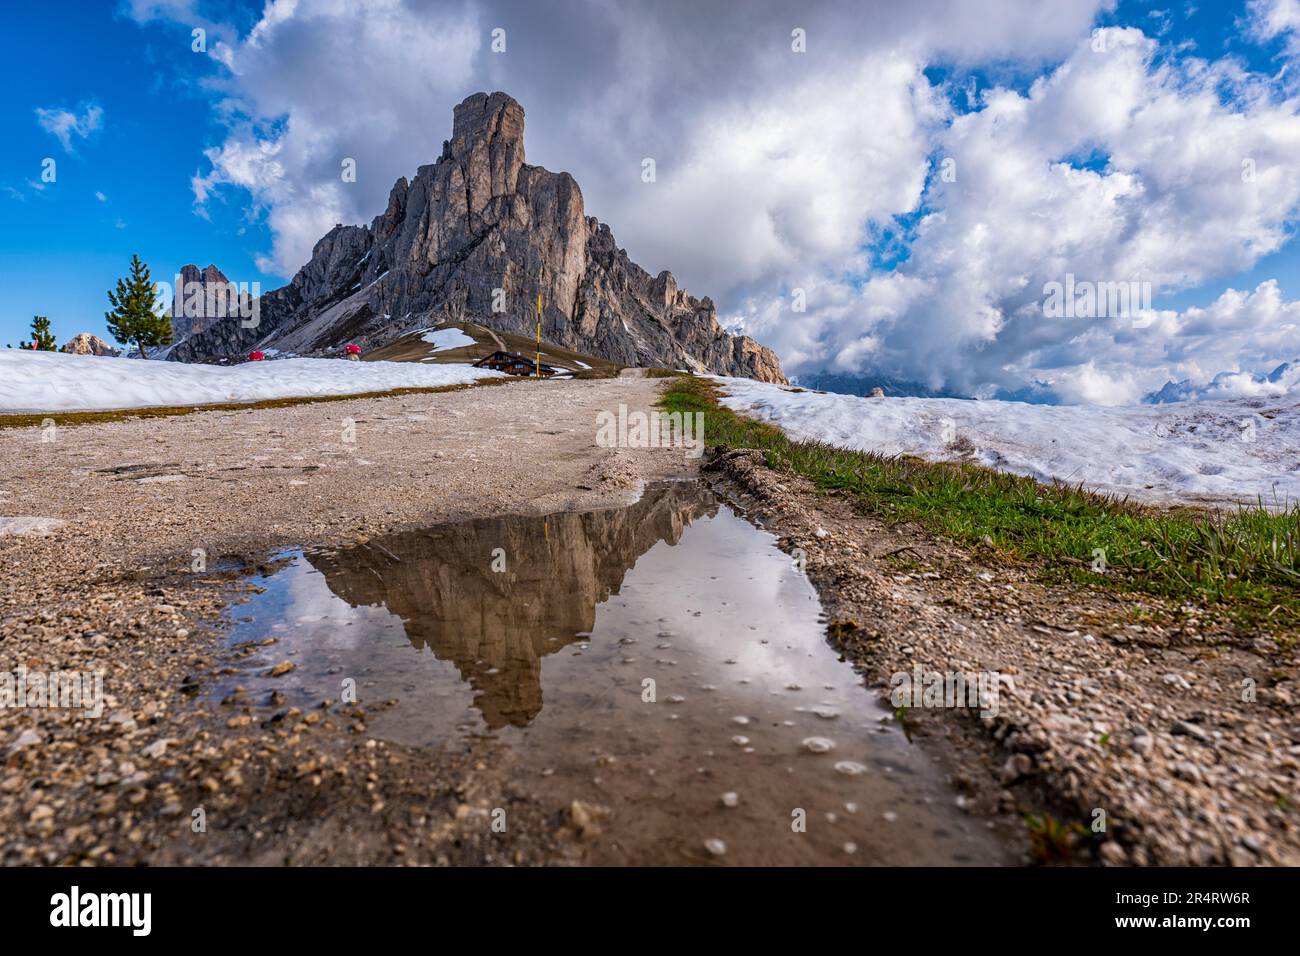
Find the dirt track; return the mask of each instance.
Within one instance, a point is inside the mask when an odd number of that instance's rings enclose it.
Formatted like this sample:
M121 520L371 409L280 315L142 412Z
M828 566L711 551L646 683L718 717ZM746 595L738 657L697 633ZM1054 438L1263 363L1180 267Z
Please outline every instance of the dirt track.
M48 538L0 536L0 553L19 580L28 569L76 581L87 570L189 568L193 548L210 554L318 542L475 514L549 511L616 503L628 497L638 482L682 473L684 456L661 450L601 449L593 444L598 411L653 405L658 388L654 380L626 377L608 380L539 382L528 380L455 392L221 412L57 429L49 442L38 428L0 431L0 514L55 518L67 524Z
M0 709L0 862L76 863L552 863L583 859L582 827L508 778L509 758L490 743L439 760L368 736L367 720L379 708L337 704L305 713L270 699L216 705L203 694L228 669L217 617L267 557L279 548L355 542L375 535L461 517L599 507L630 500L639 482L691 473L681 450L605 450L593 444L597 412L652 405L658 382L632 379L520 383L455 392L223 412L59 429L50 443L35 429L0 431L0 516L54 519L44 535L0 534L0 671L103 670L107 707L100 720L65 709ZM881 688L896 669L996 670L1015 678L997 721L985 722L960 709L912 712L917 736L946 757L972 813L1016 820L1027 810L1085 823L1104 809L1109 829L1078 842L1107 863L1295 863L1300 842L1292 818L1300 738L1294 715L1295 650L1276 644L1241 645L1185 616L1038 585L1029 573L902 526L887 526L738 455L723 467L721 489L808 556L809 573L833 619L832 641ZM485 795L510 797L516 837L494 838L480 813ZM1242 679L1255 680L1257 701L1241 701ZM200 808L208 825L196 834L191 821Z
M466 812L485 753L439 766L364 736L365 711L357 706L324 716L266 710L253 719L203 709L198 692L221 666L214 624L232 586L278 548L356 541L379 533L471 515L531 513L619 504L633 497L641 481L680 475L689 468L680 450L604 450L593 443L598 411L653 404L658 383L626 376L615 380L517 383L452 392L201 414L58 429L49 443L38 428L0 431L0 515L52 519L43 535L0 534L0 650L6 671L103 670L107 719L90 719L70 709L0 709L0 860L7 862L392 862L404 860L480 862L563 858L533 842L504 851ZM190 815L201 806L210 825L194 834Z

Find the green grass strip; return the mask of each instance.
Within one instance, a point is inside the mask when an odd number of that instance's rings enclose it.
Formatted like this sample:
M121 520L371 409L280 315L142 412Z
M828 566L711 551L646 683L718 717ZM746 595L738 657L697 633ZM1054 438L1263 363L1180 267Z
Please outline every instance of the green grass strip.
M772 468L809 479L819 490L849 492L869 513L912 522L966 544L992 543L1001 554L1040 565L1052 577L1064 577L1090 587L1116 588L1227 611L1236 624L1274 631L1300 623L1300 507L1277 513L1258 505L1223 511L1154 508L1068 484L1043 485L1034 480L967 463L933 463L910 456L891 457L790 439L777 427L745 418L719 405L717 385L694 377L677 377L666 387L660 404L666 411L703 412L708 444L761 449ZM1104 555L1105 573L1093 570L1098 555Z

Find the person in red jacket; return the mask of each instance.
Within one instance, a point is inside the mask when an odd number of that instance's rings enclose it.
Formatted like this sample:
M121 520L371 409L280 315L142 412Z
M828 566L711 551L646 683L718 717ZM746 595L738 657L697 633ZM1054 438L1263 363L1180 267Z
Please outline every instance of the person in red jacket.
M360 347L353 343L349 343L345 348L346 358L353 361L360 361L360 357L361 351Z
M248 359L250 361L263 361L265 358L265 353L259 350L255 350L249 354Z

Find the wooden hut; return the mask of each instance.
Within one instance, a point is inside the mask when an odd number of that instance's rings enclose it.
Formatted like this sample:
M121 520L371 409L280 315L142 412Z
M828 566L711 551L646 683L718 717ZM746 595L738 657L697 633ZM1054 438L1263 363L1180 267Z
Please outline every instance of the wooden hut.
M484 367L520 376L533 376L538 373L542 377L552 377L558 370L545 364L538 365L534 359L503 351L498 350L474 363L475 367Z

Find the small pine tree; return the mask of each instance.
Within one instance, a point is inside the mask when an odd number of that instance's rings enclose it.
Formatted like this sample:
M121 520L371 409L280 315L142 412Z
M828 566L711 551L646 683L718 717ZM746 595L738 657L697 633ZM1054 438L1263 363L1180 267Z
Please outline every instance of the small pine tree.
M31 350L56 351L56 339L50 331L50 320L44 316L34 316L31 325L33 339L29 342L20 342L19 348Z
M138 255L132 256L130 277L117 281L116 290L108 291L108 298L114 310L105 314L108 331L122 345L134 343L139 347L141 358L148 358L146 348L168 345L172 342L173 334L171 321L163 302L156 298L148 267L140 261Z

